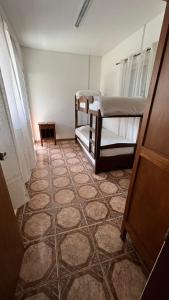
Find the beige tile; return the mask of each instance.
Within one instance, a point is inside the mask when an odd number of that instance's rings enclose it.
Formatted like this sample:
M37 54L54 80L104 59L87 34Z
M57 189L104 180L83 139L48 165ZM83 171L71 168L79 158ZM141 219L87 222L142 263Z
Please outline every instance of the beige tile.
M119 182L120 187L125 188L123 189L128 189L129 188L130 180L126 178L127 179L120 179Z
M62 165L64 165L64 160L62 159L56 159L52 161L51 165L54 167L58 167Z
M70 203L75 201L75 199L76 199L74 190L70 188L65 188L67 189L61 189L56 192L54 196L54 200L56 204L61 205L70 204Z
M91 179L89 175L85 173L80 173L78 174L73 176L73 181L74 179L75 184L84 184L92 181L91 180Z
M56 233L58 233L71 230L75 228L79 228L87 225L81 209L79 205L74 204L73 206L62 207L57 209L56 216Z
M22 265L20 273L20 278L21 280L20 285L22 288L31 287L35 284L37 284L41 282L43 282L47 279L49 279L52 274L52 273L57 265L55 250L55 243L54 238L50 238L39 242L33 243L29 245L26 247Z
M49 184L48 181L43 179L44 180L40 180L34 181L32 184L31 182L30 189L35 192L39 192L44 190L48 188Z
M124 213L126 201L126 198L120 195L119 196L115 196L111 197L110 202L109 202L111 206L112 209L118 212L123 213Z
M102 193L108 195L114 194L118 192L118 188L116 184L110 181L106 181L99 183L99 187Z
M38 179L43 178L47 176L48 176L48 170L42 169L40 170L35 170L32 174L32 176Z
M73 173L79 173L84 171L84 166L82 164L78 164L76 165L70 166L70 171Z
M71 181L69 177L67 176L62 176L58 177L54 179L53 180L53 185L57 188L67 187L67 186L71 185Z
M59 176L67 174L68 171L66 167L56 167L55 169L54 167L52 171L53 175L54 176Z
M77 187L77 191L79 196L82 198L87 200L90 199L97 197L99 195L98 192L97 188L93 185L89 185L89 184L87 185L83 185L79 187Z
M50 235L54 234L54 218L52 214L51 215L49 211L47 212L41 212L33 214L26 214L23 219L23 234L24 238L26 241L33 240L39 238L43 236Z
M38 193L31 197L31 200L28 202L27 206L32 210L37 210L44 209L50 202L50 196L48 194L44 193Z
M57 235L57 239L59 247L59 276L63 278L66 274L74 272L90 265L98 264L98 257L97 257L89 231L86 227L80 229L71 231L63 234Z

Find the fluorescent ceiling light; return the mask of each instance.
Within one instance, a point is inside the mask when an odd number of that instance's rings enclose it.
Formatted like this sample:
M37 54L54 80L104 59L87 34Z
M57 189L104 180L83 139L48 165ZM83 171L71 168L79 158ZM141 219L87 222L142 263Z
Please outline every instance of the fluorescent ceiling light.
M89 6L92 0L85 0L83 4L79 14L77 20L75 24L75 27L78 28L85 14L86 13Z

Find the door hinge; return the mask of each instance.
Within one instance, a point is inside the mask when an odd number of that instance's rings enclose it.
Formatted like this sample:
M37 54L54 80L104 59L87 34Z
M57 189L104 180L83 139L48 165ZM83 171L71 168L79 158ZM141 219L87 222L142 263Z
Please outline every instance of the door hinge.
M7 157L7 153L5 152L0 152L0 161L4 161Z

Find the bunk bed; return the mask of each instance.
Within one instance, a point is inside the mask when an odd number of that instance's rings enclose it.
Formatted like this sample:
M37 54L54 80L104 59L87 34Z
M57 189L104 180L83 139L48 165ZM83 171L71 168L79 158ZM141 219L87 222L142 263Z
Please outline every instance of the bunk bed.
M100 92L94 91L78 91L75 96L75 140L80 144L94 168L96 174L104 171L120 169L132 168L137 142L138 135L145 107L146 99L138 97L139 98L111 97L105 97L101 96ZM117 132L108 129L104 124L104 120L108 119L111 123L112 117L113 119L138 118L138 130L135 138L129 138L125 135L121 135ZM88 121L86 125L79 124L78 112L86 113L88 117Z

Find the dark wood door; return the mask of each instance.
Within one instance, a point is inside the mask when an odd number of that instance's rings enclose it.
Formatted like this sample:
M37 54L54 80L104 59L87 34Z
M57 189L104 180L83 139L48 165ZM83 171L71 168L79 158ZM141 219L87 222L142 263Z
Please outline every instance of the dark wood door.
M127 229L133 241L136 248L140 254L148 268L151 269L159 252L163 242L166 230L169 226L169 2L167 6L160 39L148 97L148 103L146 112L143 119L143 123L139 140L130 188L124 218L122 229L122 238L126 233Z
M158 299L164 300L168 300L169 298L169 287L168 280L169 260L169 230L166 235L166 239L161 249L158 257L151 273L148 280L140 300L151 300L149 299L156 300L160 300Z
M0 163L0 299L5 300L9 300L13 299L16 285L22 261L23 255L23 247L21 239L18 228L17 222L11 202L2 170Z

